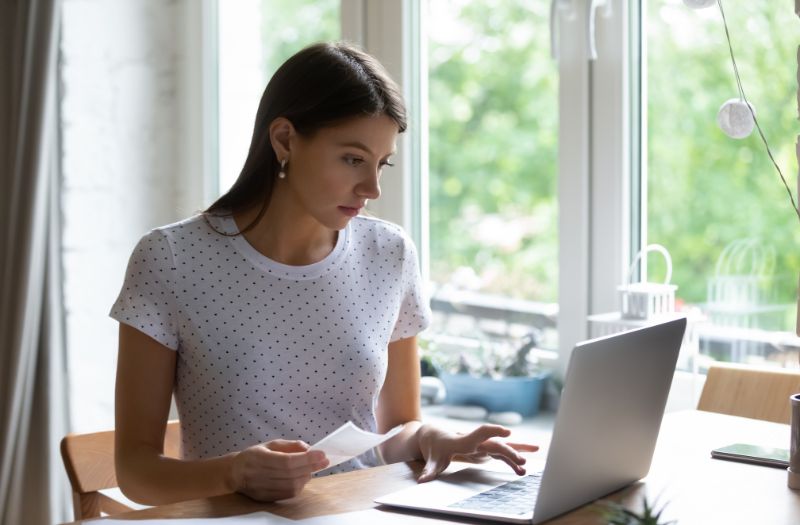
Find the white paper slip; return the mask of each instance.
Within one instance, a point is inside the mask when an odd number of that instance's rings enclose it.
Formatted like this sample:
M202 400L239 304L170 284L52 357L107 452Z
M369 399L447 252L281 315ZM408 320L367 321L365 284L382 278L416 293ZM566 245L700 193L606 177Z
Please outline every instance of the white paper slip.
M378 434L362 430L349 421L311 447L311 450L322 450L330 462L328 468L332 467L347 461L375 447L394 436L402 430L402 425L396 427L384 434Z
M287 525L296 524L297 521L289 519L266 512L256 512L250 514L217 518L195 518L173 519L149 519L132 521L130 520L122 520L106 519L101 522L104 525L130 525L134 524L157 525L264 525Z

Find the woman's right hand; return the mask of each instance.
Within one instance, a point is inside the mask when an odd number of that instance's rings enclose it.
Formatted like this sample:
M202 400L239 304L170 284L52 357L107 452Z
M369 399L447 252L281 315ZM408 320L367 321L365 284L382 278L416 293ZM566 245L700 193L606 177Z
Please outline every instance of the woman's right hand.
M236 454L233 460L231 471L233 490L260 501L273 501L290 498L299 494L314 472L327 468L329 462L322 450L309 451L309 445L302 441L274 440L269 442L250 447Z

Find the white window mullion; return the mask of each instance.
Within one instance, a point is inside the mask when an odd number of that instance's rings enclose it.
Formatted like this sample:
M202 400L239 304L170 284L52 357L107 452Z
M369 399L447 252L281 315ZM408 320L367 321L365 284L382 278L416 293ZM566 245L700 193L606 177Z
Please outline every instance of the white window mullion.
M630 259L630 229L631 224L629 146L629 94L628 21L627 2L623 0L609 0L611 9L600 7L596 13L596 39L597 59L590 62L591 160L590 250L591 256L589 314L618 311L619 303L616 287L625 280Z
M559 26L557 33L559 40L559 152L558 156L559 174L558 192L559 220L559 304L558 325L559 347L559 369L564 374L571 350L576 342L583 340L588 336L587 317L589 313L590 243L589 235L590 213L589 207L590 201L589 155L590 145L589 69L587 60L586 13L582 2L571 2L572 14L563 13L556 22Z
M365 24L366 0L341 0L340 10L341 35L343 40L357 45L363 47L365 39Z
M408 19L405 15L406 2L365 2L347 1L342 3L342 35L345 40L355 42L381 62L391 76L402 88L407 101L412 82L405 64L405 55L410 44L409 39L411 32L407 30ZM397 154L394 158L395 167L387 171L381 182L382 198L369 204L370 211L380 217L401 225L408 231L413 231L412 210L412 160L409 134L404 134L399 137ZM363 21L363 25L359 24L359 19Z
M428 281L430 274L429 223L429 175L428 76L427 17L423 14L427 11L422 0L404 0L403 24L407 29L404 44L403 81L402 85L408 110L408 127L404 149L406 157L402 176L407 182L410 193L408 229L418 247L421 271L424 282Z
M206 207L217 198L219 170L218 143L218 13L217 0L182 3L184 25L181 33L186 51L185 66L181 71L183 129L180 160L182 168L177 180L176 199L180 215L188 215L196 212L199 206Z

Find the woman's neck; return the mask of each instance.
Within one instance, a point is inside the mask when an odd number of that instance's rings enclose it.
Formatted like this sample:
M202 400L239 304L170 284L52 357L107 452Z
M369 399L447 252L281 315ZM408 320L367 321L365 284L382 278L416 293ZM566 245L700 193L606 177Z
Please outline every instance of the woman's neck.
M303 266L319 262L332 252L338 239L338 232L326 228L308 214L298 213L297 207L280 206L280 200L273 199L268 206L263 215L253 227L242 235L261 254L279 263L295 266ZM256 207L233 215L240 232L257 218L260 209Z

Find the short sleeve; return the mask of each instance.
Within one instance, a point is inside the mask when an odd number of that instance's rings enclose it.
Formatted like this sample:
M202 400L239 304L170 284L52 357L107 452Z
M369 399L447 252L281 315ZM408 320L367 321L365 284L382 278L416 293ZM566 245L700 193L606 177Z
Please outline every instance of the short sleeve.
M401 301L399 314L390 338L390 342L415 336L429 326L431 318L431 312L428 300L424 293L415 246L409 238L404 236L404 243L402 271L402 283L403 295Z
M109 314L113 319L137 329L171 349L177 350L179 341L176 318L175 281L175 271L172 252L168 240L160 230L153 230L142 238L136 246L129 260L122 289Z

